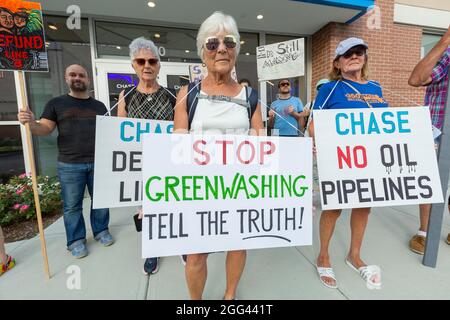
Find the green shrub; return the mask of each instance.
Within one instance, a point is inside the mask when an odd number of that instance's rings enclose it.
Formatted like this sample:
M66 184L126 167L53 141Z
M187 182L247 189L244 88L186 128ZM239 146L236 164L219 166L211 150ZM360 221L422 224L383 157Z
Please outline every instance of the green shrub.
M0 225L5 226L19 221L28 220L36 217L36 213L31 178L22 173L22 175L12 177L7 184L0 184ZM60 194L60 186L57 177L37 176L38 186L38 190L40 201L42 215L53 213L62 209L62 202Z

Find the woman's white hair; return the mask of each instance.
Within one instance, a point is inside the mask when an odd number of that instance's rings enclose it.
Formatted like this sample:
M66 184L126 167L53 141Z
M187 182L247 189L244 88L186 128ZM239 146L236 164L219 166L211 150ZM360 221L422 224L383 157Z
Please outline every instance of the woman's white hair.
M153 41L150 40L143 37L140 37L135 39L131 42L129 46L130 52L130 58L133 60L138 53L142 50L148 50L152 52L156 57L159 61L160 59L159 52L157 47L156 46Z
M235 36L237 42L236 49L236 58L239 54L240 48L240 37L238 29L236 22L232 16L223 13L219 11L216 11L203 22L199 29L197 36L197 52L199 56L203 62L203 46L205 42L207 37L213 36L223 31L227 33Z

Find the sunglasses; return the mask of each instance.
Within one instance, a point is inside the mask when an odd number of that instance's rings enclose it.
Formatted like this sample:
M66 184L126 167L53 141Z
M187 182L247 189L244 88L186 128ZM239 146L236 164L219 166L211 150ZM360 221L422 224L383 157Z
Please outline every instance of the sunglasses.
M355 54L359 57L365 55L366 51L367 50L361 49L357 49L351 50L351 49L346 52L346 53L341 56L345 58L345 59L349 59L350 58Z
M138 59L134 59L134 61L137 65L142 66L143 66L146 64L146 60L151 66L157 65L159 61L158 59L152 59L136 58Z
M280 85L278 86L282 87L286 86L290 86L290 83L284 82L285 83L280 83Z
M204 45L207 50L212 51L216 51L220 45L220 39L217 37L208 37L206 40ZM226 48L228 49L232 49L236 47L237 43L236 38L232 35L228 35L223 38L223 42Z

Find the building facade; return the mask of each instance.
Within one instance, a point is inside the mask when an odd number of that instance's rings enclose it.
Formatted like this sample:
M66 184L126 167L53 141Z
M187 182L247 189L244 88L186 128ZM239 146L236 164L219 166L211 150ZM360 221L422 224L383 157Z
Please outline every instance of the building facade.
M236 69L237 77L250 79L253 87L258 89L263 106L270 104L277 96L276 82L258 82L256 71L256 46L299 38L305 38L305 75L294 79L294 93L305 103L315 97L314 87L317 81L327 76L332 64L334 50L339 41L350 36L362 37L369 45L370 78L381 83L384 89L384 94L391 106L405 106L423 103L424 90L409 87L406 80L417 62L438 40L448 27L450 19L450 1L433 0L309 0L303 1L281 0L240 1L196 0L189 1L177 0L153 1L154 6L150 7L148 0L120 0L97 1L47 0L42 4L50 71L46 73L32 73L26 75L26 83L28 104L39 117L47 101L54 97L68 92L64 80L64 70L67 65L77 63L84 65L90 72L93 96L102 101L110 108L114 107L119 92L136 81L128 54L128 45L135 37L144 36L153 40L158 47L162 58L162 65L159 81L161 85L178 88L189 82L189 70L202 62L197 55L195 38L200 23L214 11L219 10L232 15L237 21L241 35L241 50ZM16 116L20 100L17 75L12 72L0 72L0 178L3 182L11 175L29 171L26 155L28 151L24 141L24 130L17 121ZM34 137L34 149L38 172L45 175L56 175L56 132L48 137Z

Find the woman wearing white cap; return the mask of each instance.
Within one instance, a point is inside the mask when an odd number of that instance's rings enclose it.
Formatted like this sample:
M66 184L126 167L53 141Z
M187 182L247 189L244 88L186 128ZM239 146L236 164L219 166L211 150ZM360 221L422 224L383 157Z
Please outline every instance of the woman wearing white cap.
M315 110L328 109L371 108L388 107L387 103L383 97L381 88L379 84L368 80L368 65L367 44L360 38L348 38L340 43L336 49L335 56L329 77L331 81L322 86L316 99ZM351 242L349 251L346 258L346 264L359 273L370 287L381 287L381 282L380 268L375 265L368 265L360 258L360 252L369 214L371 208L353 208L351 216ZM328 251L330 241L333 234L336 222L342 210L326 210L321 213L320 226L320 252L316 264L320 279L325 286L332 288L337 288L337 281L332 268ZM309 129L311 136L314 136L314 123L312 122Z

